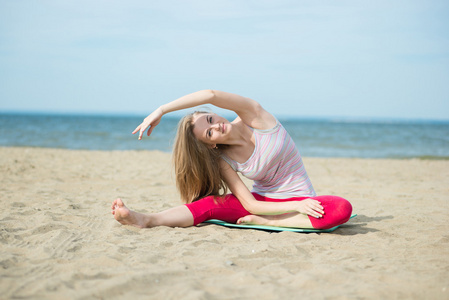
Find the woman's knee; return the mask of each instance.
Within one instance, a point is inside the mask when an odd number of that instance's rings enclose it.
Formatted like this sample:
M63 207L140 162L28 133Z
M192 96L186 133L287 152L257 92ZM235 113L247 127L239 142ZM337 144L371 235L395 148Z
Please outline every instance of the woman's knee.
M339 214L342 221L342 223L343 223L349 220L351 216L353 208L352 207L351 203L347 200L341 197L335 196L337 198L333 201L336 201L334 209L335 210L337 214Z
M334 227L345 223L349 220L352 213L352 207L351 203L347 200L341 197L335 196L319 196L313 198L321 202L321 204L324 208L325 213L323 218L317 219L311 219L314 228L319 229L326 229Z

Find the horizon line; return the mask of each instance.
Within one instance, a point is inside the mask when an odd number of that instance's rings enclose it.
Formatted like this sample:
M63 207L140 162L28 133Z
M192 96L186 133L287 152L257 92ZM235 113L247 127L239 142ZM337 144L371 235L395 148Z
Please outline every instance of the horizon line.
M390 117L368 116L319 116L317 115L313 116L295 115L285 114L272 114L276 117L284 121L294 120L317 121L348 122L399 122L438 123L449 123L449 116L447 119L437 118L425 118L403 117ZM51 111L19 110L0 110L0 115L32 115L64 116L108 117L140 117L147 114L142 114L134 112L126 112L122 113L116 112L77 111ZM186 113L177 112L173 112L165 116L167 118L182 117ZM228 114L221 114L225 117L232 117L232 112Z

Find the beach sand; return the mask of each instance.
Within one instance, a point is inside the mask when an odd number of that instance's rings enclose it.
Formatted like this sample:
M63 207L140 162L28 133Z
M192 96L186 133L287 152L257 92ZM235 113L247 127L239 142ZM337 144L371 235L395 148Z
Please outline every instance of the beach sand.
M153 151L100 152L32 148L0 148L1 249L0 266L0 298L61 299L136 299L449 299L449 160L416 160L303 158L317 194L335 194L349 199L358 216L332 233L306 234L287 232L274 233L247 229L234 229L212 225L187 228L166 228L140 229L121 225L111 216L110 205L115 198L121 197L130 208L142 212L157 212L180 204L171 169L170 154Z

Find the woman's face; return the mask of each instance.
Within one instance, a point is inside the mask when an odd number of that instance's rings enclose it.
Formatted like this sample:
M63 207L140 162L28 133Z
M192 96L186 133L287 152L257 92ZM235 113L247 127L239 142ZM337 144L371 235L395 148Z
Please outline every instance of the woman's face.
M232 126L228 120L216 114L212 113L201 113L193 116L193 121L194 127L193 132L196 138L204 143L214 147L218 144L226 144L227 139L231 130Z

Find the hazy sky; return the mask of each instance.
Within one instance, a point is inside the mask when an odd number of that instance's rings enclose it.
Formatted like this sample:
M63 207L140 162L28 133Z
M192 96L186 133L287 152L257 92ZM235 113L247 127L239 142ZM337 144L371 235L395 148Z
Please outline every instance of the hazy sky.
M161 104L196 90L211 88L237 93L257 100L267 109L277 115L321 117L357 117L449 119L449 0L397 1L385 0L367 1L237 0L159 1L143 0L111 1L78 1L0 0L0 111L34 111L139 114L146 115Z

